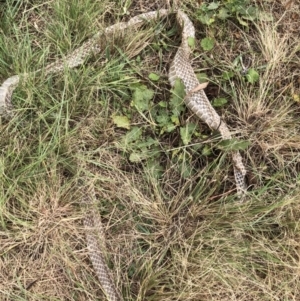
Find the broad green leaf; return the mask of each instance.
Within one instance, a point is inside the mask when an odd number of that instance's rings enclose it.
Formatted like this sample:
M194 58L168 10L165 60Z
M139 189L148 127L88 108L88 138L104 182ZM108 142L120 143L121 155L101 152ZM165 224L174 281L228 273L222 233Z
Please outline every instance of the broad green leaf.
M158 81L160 77L160 76L154 73L150 73L149 75L149 79L153 81Z
M143 112L144 111L149 110L150 106L150 100L153 98L154 92L153 90L149 89L145 86L144 85L140 85L136 87L135 88L133 94L133 99L132 103L137 109L138 110Z
M178 162L179 167L180 169L181 177L185 179L189 177L193 174L193 170L188 160L182 160L182 162Z
M203 49L203 50L207 51L211 50L214 46L214 40L211 38L205 38L201 40L201 46Z
M205 14L197 16L197 19L202 23L206 25L210 25L215 22L215 19L212 14L206 13Z
M225 20L230 17L228 9L224 8L222 8L219 10L218 17L218 18L222 20Z
M216 10L219 6L219 2L213 2L211 3L207 6L208 11L209 10Z
M161 101L158 103L160 107L166 108L167 106L167 102L165 101Z
M259 79L259 75L257 71L255 69L251 68L252 69L249 69L247 74L246 75L247 81L252 84L258 81Z
M207 145L205 145L202 150L201 153L203 156L207 156L211 155L212 152L210 147Z
M233 66L236 67L240 65L242 57L242 55L239 55L236 57L235 58L233 61Z
M224 71L222 74L223 79L228 80L234 76L234 72L232 71Z
M181 112L185 110L185 106L183 101L185 94L184 86L181 80L180 79L176 79L174 86L172 89L172 94L170 100L170 107L172 111L173 115L178 116L182 113Z
M123 142L126 144L128 144L139 139L141 137L142 133L142 128L135 126L128 132L127 132L123 139Z
M148 175L148 172L155 178L157 179L161 177L164 171L164 168L160 165L160 161L152 158L149 158L146 163L147 173Z
M193 50L195 49L195 38L191 37L188 37L188 43L189 47Z
M147 100L151 100L153 98L154 92L153 90L149 89L144 89L143 92L144 96L143 94L143 99L149 101Z
M130 129L130 121L127 116L123 116L115 115L116 116L112 116L113 121L116 126L120 128Z
M196 76L199 82L202 83L208 82L208 77L206 73L202 72L203 73L197 73Z
M166 133L167 131L169 133L175 130L177 126L173 124L169 123L169 125L168 123L164 129Z
M147 159L146 158L142 152L134 152L130 154L129 158L130 162L134 163L138 163L142 161L143 160Z
M243 140L231 139L227 140L224 140L219 143L218 143L217 147L222 150L227 151L234 151L243 150L247 149L247 148L251 143L251 142Z
M195 130L197 126L193 123L188 123L190 124L187 124L183 127L180 128L180 135L182 140L184 144L184 145L188 145L191 141L193 133Z
M185 92L184 89L184 85L180 79L176 79L173 89L172 89L174 93L175 93L183 99L184 97Z
M250 6L246 8L245 8L238 12L243 16L244 19L252 21L256 20L258 18L259 12L258 8L254 6Z
M171 107L172 113L173 115L171 116L177 116L177 117L181 115L181 111L182 113L186 108L186 106L185 106L183 101L181 99L179 104L178 102L176 106L175 100L173 103L172 101Z
M175 126L171 119L166 109L166 111L162 112L161 111L159 115L157 115L155 119L159 126L160 126L161 130L160 132L161 134L167 131L168 132L174 131L173 130L177 127Z
M149 137L145 140L139 140L137 144L136 144L138 148L143 149L147 149L148 147L152 147L151 148L156 145L159 145L159 142L156 140L150 137Z
M156 121L161 125L165 125L169 123L170 123L170 117L166 114L162 114L164 115L159 115L156 117Z
M177 126L181 125L180 124L180 122L178 116L172 115L171 118L172 123L176 125Z
M199 6L199 10L206 13L207 12L208 12L207 6L209 6L205 3L201 3L200 8Z
M236 16L238 21L239 21L240 25L247 27L248 27L248 23L244 21L243 20L240 16L236 15L238 16Z
M227 102L227 99L225 98L215 98L213 101L213 106L216 107L220 107L224 106Z

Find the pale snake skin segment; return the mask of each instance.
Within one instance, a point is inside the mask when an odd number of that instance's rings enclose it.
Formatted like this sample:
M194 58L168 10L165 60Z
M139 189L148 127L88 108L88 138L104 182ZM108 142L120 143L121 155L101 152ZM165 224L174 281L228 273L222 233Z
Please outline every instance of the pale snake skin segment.
M177 12L177 20L182 28L182 41L171 64L169 72L169 81L173 87L176 79L179 79L183 82L187 96L184 99L187 106L202 120L211 128L219 131L223 139L231 139L231 135L227 126L221 119L210 103L204 91L200 90L193 93L200 84L192 68L189 58L191 50L188 42L188 38L195 38L195 30L193 24L186 14L179 10ZM119 301L123 300L111 277L104 255L104 250L105 235L99 214L93 205L94 193L86 193L82 198L82 203L88 206L86 216L84 221L87 245L90 258L103 290L108 300L113 301ZM65 67L72 68L82 65L89 55L99 53L102 49L101 41L104 37L108 38L118 32L127 28L136 27L146 21L169 15L173 11L162 9L157 11L153 11L141 14L132 18L127 22L121 22L108 27L102 32L98 33L84 43L64 58L48 65L44 70L40 69L33 73L44 71L45 75L58 73L63 71ZM13 76L4 81L0 88L0 112L2 115L11 116L12 105L11 100L12 93L19 83L21 76L25 81L27 74ZM234 151L232 155L237 192L241 195L245 190L245 184L244 179L246 172L242 159L238 151ZM99 244L99 239L103 242Z
M96 199L93 187L91 192L83 191L84 195L82 197L82 202L86 207L86 211L85 216L84 223L86 238L87 245L90 258L94 269L101 284L103 290L108 300L113 301L119 301L123 300L113 280L109 269L106 262L104 255L106 253L105 246L105 232L102 224L100 215L95 206L95 201Z

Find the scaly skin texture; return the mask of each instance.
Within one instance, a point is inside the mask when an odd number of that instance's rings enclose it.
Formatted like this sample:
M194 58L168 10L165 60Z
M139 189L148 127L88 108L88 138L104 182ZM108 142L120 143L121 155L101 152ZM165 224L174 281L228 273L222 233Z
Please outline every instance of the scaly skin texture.
M101 220L100 216L95 205L95 197L94 190L93 188L88 191L83 191L82 202L84 206L85 204L87 209L86 216L84 220L84 224L86 236L86 240L90 258L92 262L94 269L101 284L103 290L108 300L113 301L119 301L123 300L112 278L104 256L105 250L105 234Z
M195 30L193 24L186 14L179 10L177 11L177 20L182 28L182 41L171 64L169 75L169 81L173 87L176 79L180 79L184 85L186 94L185 101L186 105L201 119L211 128L220 132L223 139L231 139L230 131L212 106L203 90L197 90L199 82L192 68L189 58L191 50L188 42L188 38L195 38ZM118 301L122 300L121 295L111 278L109 270L104 257L105 234L102 226L101 219L93 203L95 198L93 193L85 193L82 199L82 204L88 205L85 220L86 239L91 261L101 284L104 292L108 300L113 301ZM101 42L104 36L107 40L115 33L129 28L138 26L147 20L155 19L173 13L169 10L161 9L161 10L149 12L133 17L126 23L118 23L105 29L103 33L97 34L88 40L81 46L68 55L63 59L57 61L47 66L44 71L46 75L62 72L66 66L70 68L76 67L84 63L85 59L90 55L99 53L102 47ZM26 74L19 75L15 75L7 79L0 88L0 112L3 115L11 116L12 108L11 97L14 90L17 86L21 77L26 80ZM242 194L245 190L244 176L246 172L239 152L235 151L232 154L236 184L238 194ZM42 71L38 70L34 73Z

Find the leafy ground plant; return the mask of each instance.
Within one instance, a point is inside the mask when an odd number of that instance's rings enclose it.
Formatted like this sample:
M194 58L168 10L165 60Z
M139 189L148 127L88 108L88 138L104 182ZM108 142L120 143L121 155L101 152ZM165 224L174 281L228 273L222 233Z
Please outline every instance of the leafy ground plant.
M197 18L204 24L209 26L219 21L224 21L230 18L237 21L240 25L248 27L248 21L267 20L271 20L271 15L264 11L259 8L254 1L248 0L224 0L226 1L221 1L203 2L200 6L197 12Z
M83 175L95 188L97 202L107 237L107 262L125 300L202 300L271 300L285 301L300 300L299 283L299 162L299 97L299 46L298 30L299 8L297 3L284 6L278 3L267 2L261 7L257 1L187 1L178 4L190 16L196 27L196 39L189 42L194 49L193 66L202 82L210 82L205 91L218 112L228 124L234 135L234 139L221 142L218 132L213 132L186 109L183 101L184 95L180 81L170 93L166 70L180 41L179 28L172 17L148 24L141 28L114 36L113 44L107 41L100 56L89 58L84 66L53 76L31 76L17 88L13 97L14 115L11 120L0 119L0 300L105 300L88 255L82 221L85 211L80 205L82 194L80 183ZM105 27L143 12L159 8L155 2L118 0L112 1L43 1L8 1L0 3L0 81L14 74L32 71L45 66L75 49L86 39ZM240 149L247 168L248 193L244 203L237 199L229 151ZM204 14L214 21L203 23Z

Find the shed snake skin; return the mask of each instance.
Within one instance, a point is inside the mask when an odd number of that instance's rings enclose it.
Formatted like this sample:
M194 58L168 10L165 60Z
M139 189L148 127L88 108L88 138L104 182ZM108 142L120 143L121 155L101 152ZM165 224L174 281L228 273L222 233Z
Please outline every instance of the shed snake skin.
M186 96L184 100L187 106L195 114L202 120L212 129L219 131L223 139L231 139L231 135L227 126L222 120L210 103L203 89L198 89L199 82L192 68L189 58L191 51L189 44L189 38L195 39L195 29L189 17L183 12L178 10L176 14L177 21L180 25L182 29L182 39L181 44L178 48L170 67L168 78L172 87L176 79L180 79L183 83L185 88ZM103 247L99 247L98 240L99 236L105 243L105 236L100 217L93 205L95 198L93 193L84 193L82 199L82 203L88 205L84 223L87 243L90 258L103 290L108 300L113 301L119 301L123 300L119 291L112 279L102 251ZM133 27L137 25L145 23L145 21L156 19L174 13L170 10L162 9L141 14L132 18L127 22L121 22L108 27L83 43L80 47L76 49L64 58L48 65L43 71L47 75L62 72L66 66L72 68L82 65L89 55L98 53L104 48L101 44L101 37L109 38L113 33ZM10 76L0 87L0 115L11 116L13 110L13 106L11 102L12 93L22 78L26 80L27 74ZM238 151L232 151L232 156L236 185L238 194L242 194L245 190L245 184L244 179L246 172L242 159ZM100 232L95 234L95 229ZM41 71L40 69L33 73Z

